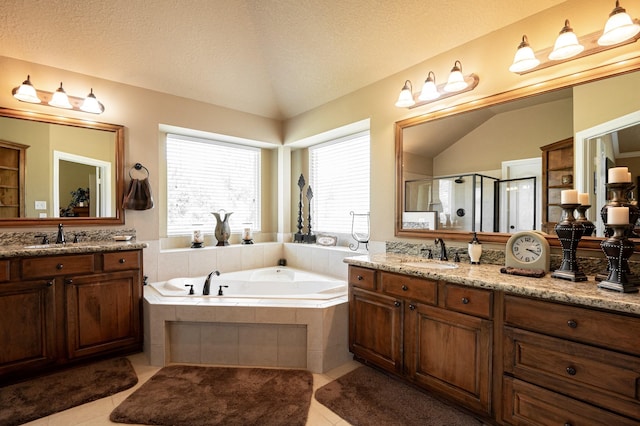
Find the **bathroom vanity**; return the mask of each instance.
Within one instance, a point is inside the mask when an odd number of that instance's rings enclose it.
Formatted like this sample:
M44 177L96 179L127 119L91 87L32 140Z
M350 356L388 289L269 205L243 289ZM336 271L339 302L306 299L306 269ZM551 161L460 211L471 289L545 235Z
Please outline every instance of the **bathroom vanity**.
M143 243L119 243L107 242L25 247L5 246L0 252L0 362L0 383L42 373L61 366L107 355L125 354L142 351L142 249L147 245Z
M575 283L546 277L539 279L501 274L497 265L449 264L435 261L419 263L405 255L381 254L348 258L349 268L349 346L356 359L381 368L413 384L445 397L477 414L487 421L500 424L531 425L562 424L566 425L595 424L637 425L640 419L640 295L619 293L598 289L594 281Z

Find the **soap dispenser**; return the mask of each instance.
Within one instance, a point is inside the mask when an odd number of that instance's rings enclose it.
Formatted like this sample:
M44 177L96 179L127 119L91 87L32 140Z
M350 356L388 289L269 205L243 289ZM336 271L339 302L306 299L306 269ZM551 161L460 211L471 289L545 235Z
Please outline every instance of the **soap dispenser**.
M482 245L479 241L475 232L473 238L468 244L468 252L470 259L470 264L480 264L480 259L482 252Z

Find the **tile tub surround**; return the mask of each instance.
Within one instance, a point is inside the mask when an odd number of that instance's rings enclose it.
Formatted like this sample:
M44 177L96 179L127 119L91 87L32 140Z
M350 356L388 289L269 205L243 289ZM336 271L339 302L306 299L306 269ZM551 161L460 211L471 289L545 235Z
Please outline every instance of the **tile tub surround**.
M163 297L150 286L146 286L144 297L144 349L151 365L162 366L178 361L172 357L196 364L245 365L268 367L294 367L305 368L315 373L323 373L345 363L351 358L348 348L348 298L346 294L330 301L291 300L281 299L241 299L210 297ZM302 359L300 347L304 344L304 349Z
M533 278L502 274L499 265L472 265L462 262L455 264L459 267L452 269L434 269L422 268L406 265L406 262L424 261L424 258L394 253L353 256L344 260L347 264L368 268L445 281L470 286L502 291L508 293L560 302L575 304L632 314L640 314L640 293L620 293L597 288L597 283L592 275L588 277L588 281L576 282L552 278L548 274L542 278Z

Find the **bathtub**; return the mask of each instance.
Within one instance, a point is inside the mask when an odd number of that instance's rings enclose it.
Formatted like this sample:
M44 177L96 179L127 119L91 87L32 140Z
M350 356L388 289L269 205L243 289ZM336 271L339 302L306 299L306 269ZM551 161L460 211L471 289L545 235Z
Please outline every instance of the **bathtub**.
M224 273L218 276L212 274L210 282L210 294L206 296L202 295L206 276L187 278L176 278L157 283L153 283L150 285L164 297L222 297L260 299L264 298L277 299L291 299L326 300L344 296L348 290L345 281L318 274L285 267L268 267L253 270ZM192 286L194 295L190 295L190 287ZM223 295L218 295L220 290Z
M289 267L269 267L251 270L225 273L211 277L210 295L202 296L202 290L206 276L172 279L162 282L151 283L144 288L144 320L145 352L151 365L164 366L173 363L185 363L209 365L304 368L316 373L324 373L343 364L352 358L348 348L348 294L346 281ZM189 288L193 284L194 294L189 296ZM221 284L223 292L223 296L217 296Z

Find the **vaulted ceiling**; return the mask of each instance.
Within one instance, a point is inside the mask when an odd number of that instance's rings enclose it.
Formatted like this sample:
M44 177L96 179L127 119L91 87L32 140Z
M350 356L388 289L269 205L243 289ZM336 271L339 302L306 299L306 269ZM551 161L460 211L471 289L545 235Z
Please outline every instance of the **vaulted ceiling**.
M562 2L557 0L203 0L4 0L0 9L0 55L81 73L276 119L292 117L373 83L459 45Z

